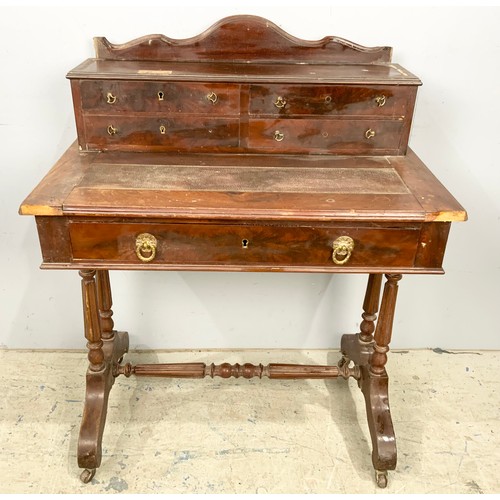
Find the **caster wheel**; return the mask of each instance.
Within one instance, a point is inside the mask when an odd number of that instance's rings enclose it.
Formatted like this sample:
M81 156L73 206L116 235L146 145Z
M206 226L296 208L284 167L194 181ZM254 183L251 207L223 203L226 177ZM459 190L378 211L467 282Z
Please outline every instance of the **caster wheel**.
M375 471L376 480L378 488L386 488L388 483L387 471Z
M96 469L86 469L84 470L83 470L80 476L81 481L86 484L90 482L94 476L96 472Z

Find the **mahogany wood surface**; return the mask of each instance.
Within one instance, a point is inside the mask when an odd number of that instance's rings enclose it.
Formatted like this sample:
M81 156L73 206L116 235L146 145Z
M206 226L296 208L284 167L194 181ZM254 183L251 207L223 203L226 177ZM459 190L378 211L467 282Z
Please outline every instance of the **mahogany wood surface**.
M417 89L421 82L415 75L391 61L391 47L365 47L334 36L315 41L297 39L269 21L253 16L234 16L220 21L199 35L182 41L154 34L116 45L101 37L95 39L96 57L85 61L69 72L78 138L20 206L20 214L36 216L44 269L79 269L81 277L85 336L87 340L89 367L86 378L86 394L78 447L78 461L84 482L89 482L99 467L109 392L117 376L278 378L276 379L355 377L364 396L377 485L387 486L387 471L396 467L396 444L388 397L388 376L385 367L391 339L399 280L405 273L441 273L451 222L467 220L464 209L408 146ZM339 365L169 363L157 365L121 363L128 348L128 334L114 330L109 269L362 273L369 274L359 333L342 336ZM380 301L383 274L387 278Z
M95 37L96 58L117 60L198 61L258 61L275 62L279 60L286 60L294 63L298 61L311 63L316 62L328 63L343 62L370 63L391 61L392 47L365 47L341 38L329 36L317 41L305 41L289 34L267 19L256 16L229 16L220 20L200 35L182 40L174 39L161 35L148 35L124 44L113 44L103 37Z

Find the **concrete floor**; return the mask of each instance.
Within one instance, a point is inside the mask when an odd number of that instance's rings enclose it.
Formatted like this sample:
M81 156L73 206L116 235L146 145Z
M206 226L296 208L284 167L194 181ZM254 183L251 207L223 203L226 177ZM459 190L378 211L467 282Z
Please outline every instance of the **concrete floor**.
M390 399L398 447L398 470L389 473L389 487L382 491L375 486L371 461L371 446L364 411L364 401L355 381L333 380L282 381L229 379L179 380L119 377L111 393L103 446L103 462L91 484L81 484L76 459L76 447L83 402L86 355L82 352L0 351L2 371L0 413L0 493L378 493L500 493L500 434L500 352L445 352L438 350L395 351L389 354ZM201 351L130 353L126 359L135 362L282 362L335 364L339 353L324 351L251 351Z

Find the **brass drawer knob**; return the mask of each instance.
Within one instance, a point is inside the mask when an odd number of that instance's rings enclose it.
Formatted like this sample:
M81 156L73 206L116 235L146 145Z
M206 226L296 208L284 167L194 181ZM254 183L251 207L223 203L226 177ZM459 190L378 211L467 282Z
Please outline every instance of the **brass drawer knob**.
M375 101L378 107L381 107L385 105L386 101L386 96L384 95L380 95L382 96L377 96L375 99Z
M274 103L274 104L277 108L281 108L280 109L285 107L287 103L285 99L280 96L279 95Z
M274 139L278 142L279 142L283 141L285 135L278 130L277 129L274 133Z
M343 265L347 263L350 258L352 253L354 249L354 241L351 237L347 236L339 236L333 243L333 250L332 259L335 264L339 265Z
M214 104L217 102L218 98L217 94L213 92L212 92L206 96L207 100L208 100Z
M107 95L107 103L112 104L116 103L117 97L110 92L108 92Z
M157 239L152 235L148 233L142 233L137 236L136 241L136 254L139 259L143 262L149 262L153 260L156 256L157 243Z
M117 127L116 129L113 125L109 125L107 129L107 133L110 135L115 135L117 132Z
M368 140L369 139L373 138L376 134L375 131L370 128L365 132L365 136Z

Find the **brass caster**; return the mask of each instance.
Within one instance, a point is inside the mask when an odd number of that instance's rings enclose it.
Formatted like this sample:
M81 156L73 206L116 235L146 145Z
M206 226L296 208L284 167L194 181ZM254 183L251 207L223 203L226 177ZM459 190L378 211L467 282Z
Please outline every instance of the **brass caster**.
M377 485L380 488L386 488L388 483L388 480L387 471L381 471L375 470L375 474Z
M80 476L81 481L86 484L90 482L94 476L96 472L96 469L86 469L84 470L83 470Z

